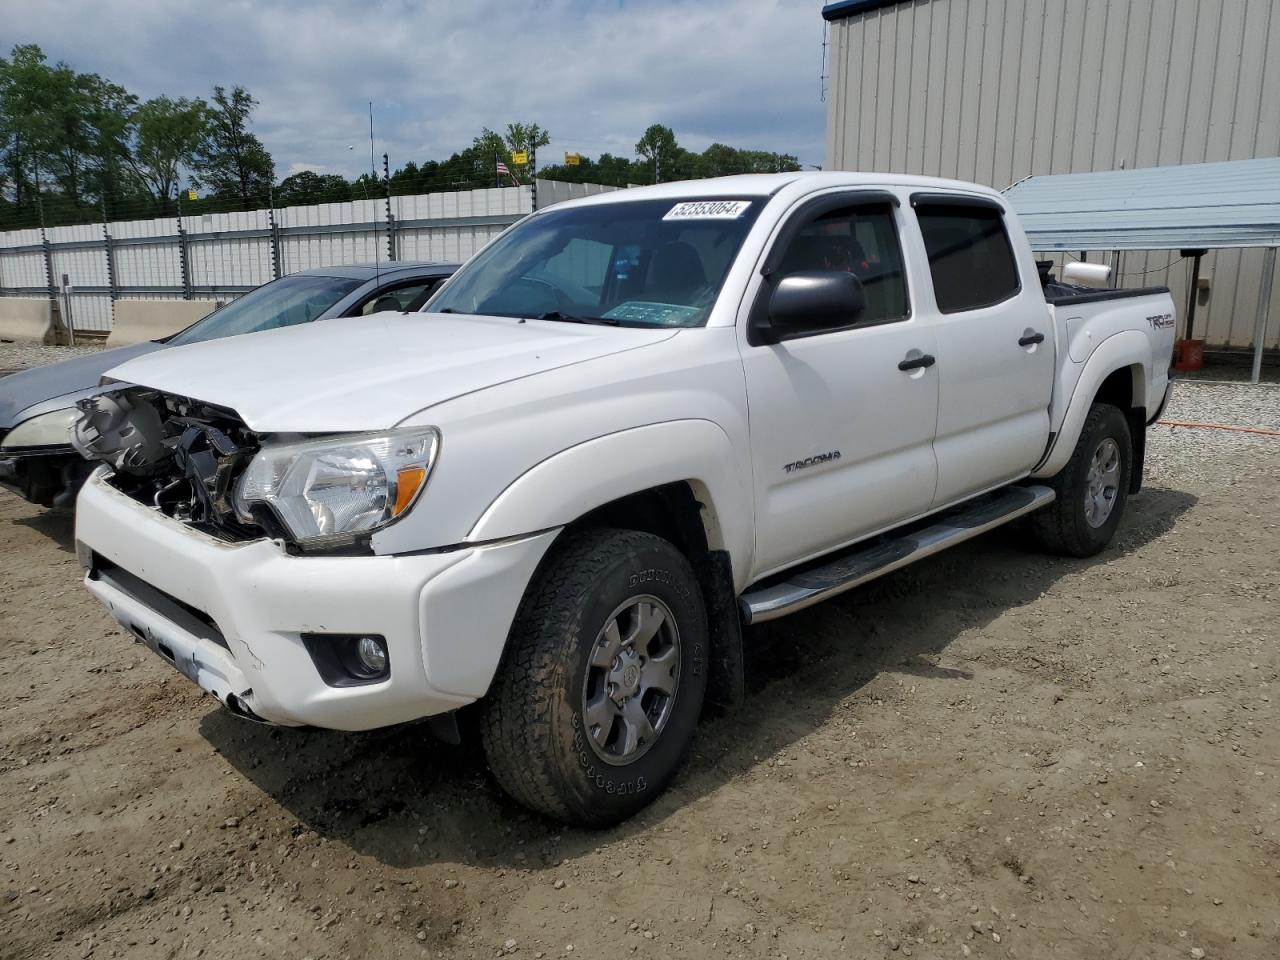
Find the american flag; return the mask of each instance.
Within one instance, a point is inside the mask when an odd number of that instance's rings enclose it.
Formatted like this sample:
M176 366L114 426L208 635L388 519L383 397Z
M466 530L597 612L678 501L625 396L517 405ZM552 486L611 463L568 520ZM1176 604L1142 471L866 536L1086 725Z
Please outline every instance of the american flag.
M496 170L496 174L499 179L504 176L509 177L513 185L520 186L520 181L511 171L505 162L495 158Z

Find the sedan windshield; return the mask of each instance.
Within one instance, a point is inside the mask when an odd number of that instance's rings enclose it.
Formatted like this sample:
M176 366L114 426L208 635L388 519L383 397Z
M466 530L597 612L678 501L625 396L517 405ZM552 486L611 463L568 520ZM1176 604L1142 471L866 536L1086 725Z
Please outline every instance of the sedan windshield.
M293 275L270 282L247 293L170 338L168 345L183 345L315 321L334 305L363 282L358 279L308 275Z
M728 270L762 203L748 199L714 199L683 201L668 199L592 204L551 211L519 223L471 261L428 307L429 311L506 316L626 326L693 327L705 323Z

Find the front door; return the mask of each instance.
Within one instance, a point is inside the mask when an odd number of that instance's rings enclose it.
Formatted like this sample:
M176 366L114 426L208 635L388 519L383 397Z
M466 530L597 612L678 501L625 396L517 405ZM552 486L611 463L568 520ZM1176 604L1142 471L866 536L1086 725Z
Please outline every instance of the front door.
M858 321L777 344L743 344L757 511L755 579L928 510L934 494L936 468L932 446L938 399L937 372L924 360L936 355L934 333L912 314L900 235L901 208L888 196L869 202L852 194L833 208L830 196L800 209L781 229L766 260L766 277L751 309L767 309L769 296L778 280L792 272L815 270L848 270L862 279L867 309Z
M995 200L939 195L917 197L912 198L929 264L934 303L919 297L921 316L928 316L937 335L939 407L935 445L939 481L932 505L937 508L1026 475L1044 453L1049 433L1049 407L1054 377L1054 342L1049 313L1028 253L1020 265L1008 237L1002 209Z

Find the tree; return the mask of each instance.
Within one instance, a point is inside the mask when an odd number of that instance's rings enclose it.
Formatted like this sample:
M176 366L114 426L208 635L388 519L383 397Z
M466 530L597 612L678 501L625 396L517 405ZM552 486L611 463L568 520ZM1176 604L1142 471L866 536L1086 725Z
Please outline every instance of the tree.
M180 169L192 167L200 150L208 135L208 105L204 100L182 98L175 100L162 96L142 103L132 115L134 138L128 161L135 174L155 201L162 204L170 198L179 181Z
M547 146L550 142L550 133L535 123L528 123L516 122L508 124L505 142L510 152L528 152L535 155L537 148Z
M117 170L128 154L127 139L130 112L138 100L123 88L94 74L79 74L62 61L50 67L42 50L36 45L15 45L9 61L0 60L0 136L5 144L5 163L19 200L30 184L41 190L43 178L49 177L73 206L104 194L117 179Z
M680 152L674 133L670 128L659 124L653 124L647 128L635 147L636 153L652 167L652 178L650 182L654 183L677 179L676 168Z
M213 103L207 114L208 128L195 162L200 183L218 195L237 196L246 205L251 198L265 198L274 181L274 162L258 137L248 129L250 117L258 102L242 87L236 84L229 93L221 86L214 86Z
M277 206L303 205L345 201L351 199L351 186L345 178L337 174L320 174L313 171L304 170L285 178L274 191L274 198Z

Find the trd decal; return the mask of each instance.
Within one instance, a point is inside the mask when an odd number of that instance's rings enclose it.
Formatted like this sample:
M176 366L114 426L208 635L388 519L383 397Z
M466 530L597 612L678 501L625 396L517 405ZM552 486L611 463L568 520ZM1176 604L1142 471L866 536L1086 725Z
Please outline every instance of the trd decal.
M1162 314L1147 317L1146 319L1153 330L1174 327L1174 318L1172 314Z

